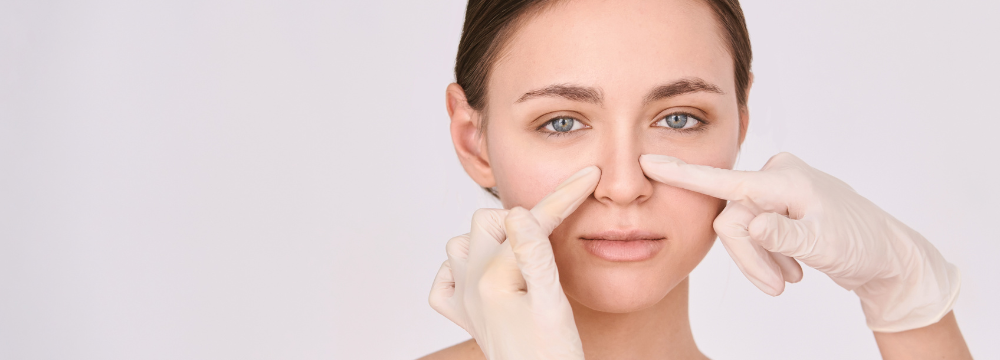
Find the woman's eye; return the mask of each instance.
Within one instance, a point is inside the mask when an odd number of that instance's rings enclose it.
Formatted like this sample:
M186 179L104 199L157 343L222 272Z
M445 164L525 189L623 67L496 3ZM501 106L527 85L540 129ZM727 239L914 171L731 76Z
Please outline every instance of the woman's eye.
M661 126L676 129L688 129L693 128L698 125L700 121L691 115L680 113L674 113L666 116L655 123L654 126Z
M551 120L545 124L545 129L552 132L563 133L584 128L584 124L577 120L572 118L566 117L560 117Z

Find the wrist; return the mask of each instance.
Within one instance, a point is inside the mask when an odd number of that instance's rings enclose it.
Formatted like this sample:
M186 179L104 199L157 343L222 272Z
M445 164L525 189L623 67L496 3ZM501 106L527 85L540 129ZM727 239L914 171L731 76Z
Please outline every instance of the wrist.
M951 311L957 298L960 287L960 273L957 267L947 262L940 253L925 239L910 229L906 229L916 236L908 237L909 242L906 247L893 252L898 256L894 271L888 276L872 280L854 290L861 300L868 327L877 332L897 332L924 327L935 323Z

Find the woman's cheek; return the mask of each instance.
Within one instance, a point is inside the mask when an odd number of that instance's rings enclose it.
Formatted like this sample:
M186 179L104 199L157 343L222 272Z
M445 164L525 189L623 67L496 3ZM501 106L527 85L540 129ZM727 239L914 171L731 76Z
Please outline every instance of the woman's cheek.
M588 165L576 166L573 161L561 161L557 159L548 159L542 158L505 161L500 167L500 174L496 174L498 187L504 208L511 208L515 206L519 206L530 209L542 199L556 189L559 184L573 174Z
M718 121L704 132L687 135L664 135L662 131L649 131L644 139L642 150L644 154L651 154L666 155L678 158L690 164L706 165L718 168L731 169L735 163L739 150L739 130L738 115L734 112L723 117L733 119L733 121Z
M523 135L509 134L501 134L506 128L495 133L499 138L505 136L502 141L491 142L498 146L489 148L491 164L498 191L504 208L519 206L530 209L543 198L552 192L563 181L578 171L596 163L590 153L594 149L586 142L579 142L566 146L561 146L557 143L547 144Z
M655 154L668 155L682 160L687 163L692 164L704 165L718 168L731 169L735 163L739 148L735 142L731 144L724 142L716 142L712 146L688 147L673 146L666 149L657 149L648 153Z

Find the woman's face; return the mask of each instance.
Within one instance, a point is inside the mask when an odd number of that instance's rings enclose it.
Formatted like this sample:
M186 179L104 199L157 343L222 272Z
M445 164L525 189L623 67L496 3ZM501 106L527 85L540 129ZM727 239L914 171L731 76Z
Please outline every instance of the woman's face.
M603 172L595 193L550 236L565 292L575 302L603 312L630 312L654 305L683 280L708 252L715 238L711 223L725 205L720 200L646 179L638 162L640 154L665 154L693 163L731 169L742 138L732 59L713 11L701 1L665 0L598 1L577 0L560 2L524 19L496 64L488 84L488 127L485 134L488 162L504 207L532 207L566 178L583 167L596 164ZM616 241L624 239L646 239L632 242Z

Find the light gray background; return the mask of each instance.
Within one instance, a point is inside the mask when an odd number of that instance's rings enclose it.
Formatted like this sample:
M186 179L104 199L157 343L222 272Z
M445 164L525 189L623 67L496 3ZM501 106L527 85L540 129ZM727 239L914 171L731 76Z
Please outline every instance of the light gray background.
M430 309L425 298L449 237L466 232L474 208L492 205L460 168L450 143L444 103L464 14L464 1L273 1L0 1L0 359L410 359L468 338L466 334ZM789 151L841 179L925 235L963 271L963 291L954 311L975 357L1000 358L1000 261L998 155L1000 79L1000 3L993 1L786 1L746 1L744 6L754 47L756 83L751 94L751 127L739 169L757 169L776 151ZM706 354L717 359L772 358L874 359L879 356L856 297L814 270L776 299L757 291L741 274L719 245L692 274L691 315L697 341Z

